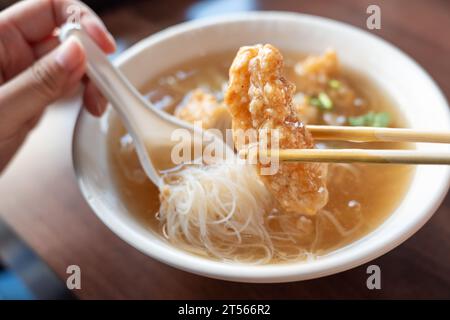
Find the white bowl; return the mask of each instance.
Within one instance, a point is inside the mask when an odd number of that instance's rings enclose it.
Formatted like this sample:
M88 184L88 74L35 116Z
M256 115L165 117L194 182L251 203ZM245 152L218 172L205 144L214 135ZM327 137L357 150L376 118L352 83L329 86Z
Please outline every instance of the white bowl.
M134 85L140 88L149 79L172 67L192 58L215 52L235 50L240 46L258 43L271 43L283 50L313 53L319 53L328 47L335 48L344 64L362 72L370 77L391 96L404 114L412 128L449 130L450 120L447 102L434 82L419 65L395 47L369 33L342 23L318 17L297 14L268 12L262 13L255 12L194 21L174 26L143 40L122 54L116 62ZM378 228L358 241L314 261L260 266L224 263L191 255L173 247L139 223L121 202L108 168L105 116L99 121L81 111L74 136L73 155L75 168L83 195L99 218L116 234L135 248L152 257L177 268L204 276L228 280L247 282L283 282L310 279L340 272L360 265L380 256L397 246L411 236L432 216L448 190L450 169L446 166L418 166L409 190L397 210ZM435 144L420 144L418 150L448 150L448 146Z

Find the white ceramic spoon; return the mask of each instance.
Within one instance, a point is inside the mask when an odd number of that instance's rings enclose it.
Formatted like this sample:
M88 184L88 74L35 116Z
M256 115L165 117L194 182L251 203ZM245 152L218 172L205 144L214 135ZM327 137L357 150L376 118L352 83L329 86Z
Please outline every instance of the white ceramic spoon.
M228 153L233 151L219 138L172 116L154 107L148 100L144 99L136 89L116 67L112 64L101 50L81 28L78 24L66 24L61 28L59 37L62 42L73 35L82 43L87 55L87 74L116 110L133 140L141 164L146 174L155 184L159 185L161 171L170 169L166 163L174 163L170 159L172 148L181 141L174 141L171 137L176 129L185 129L176 133L190 135L192 143L198 147L200 142L201 153L207 141L216 143L216 147ZM172 167L180 164L175 163Z

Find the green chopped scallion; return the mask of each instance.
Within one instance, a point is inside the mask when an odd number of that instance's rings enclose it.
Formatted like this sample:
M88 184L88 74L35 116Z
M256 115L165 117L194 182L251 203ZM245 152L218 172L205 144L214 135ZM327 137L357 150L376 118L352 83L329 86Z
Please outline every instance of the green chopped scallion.
M330 88L335 89L339 89L341 87L341 83L340 81L335 79L330 79L332 80L329 80L328 84Z
M320 92L318 96L318 99L320 103L319 107L323 110L331 110L333 107L333 102L325 92Z
M354 117L348 117L348 124L351 126L360 126L381 127L386 127L389 125L390 121L390 117L389 113L385 112L380 112L378 113L371 111L363 115Z
M315 97L311 97L309 100L309 104L313 106L318 107L320 106L320 101L319 99Z
M365 126L365 117L363 116L357 116L355 117L348 117L347 121L350 126Z
M389 113L385 112L376 113L373 121L373 126L376 127L386 127L388 126L390 121L390 117Z

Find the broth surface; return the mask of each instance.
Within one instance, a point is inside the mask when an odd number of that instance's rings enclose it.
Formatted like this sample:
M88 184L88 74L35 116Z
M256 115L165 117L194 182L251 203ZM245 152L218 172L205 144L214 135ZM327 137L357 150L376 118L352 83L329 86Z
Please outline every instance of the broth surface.
M332 165L327 185L329 192L329 201L325 208L326 214L310 218L316 223L309 228L316 228L309 234L315 234L315 239L309 237L294 239L300 248L305 247L317 256L322 255L357 240L379 226L397 207L407 192L414 170L414 166L375 164ZM119 120L112 114L110 120L109 137L110 169L116 182L116 186L123 201L132 213L151 230L164 237L163 227L156 217L159 207L159 191L145 175L141 168L131 140ZM199 87L214 93L218 100L223 100L223 87L227 80L228 72L234 53L204 57L185 64L149 81L140 91L156 106L170 112L174 112L176 106L182 102L188 92ZM362 106L348 110L338 110L339 114L346 116L356 116L371 111L387 111L391 116L390 127L403 127L407 126L391 101L367 79L357 73L344 70L343 77L365 102ZM355 148L406 149L412 146L402 143L363 143L331 142L323 143L316 140L316 144L329 148ZM295 63L304 58L304 55L284 53L285 59L285 77L296 84ZM274 246L283 246L283 241L274 242ZM322 119L313 124L324 124ZM276 259L272 262L282 262ZM206 253L195 252L202 255Z

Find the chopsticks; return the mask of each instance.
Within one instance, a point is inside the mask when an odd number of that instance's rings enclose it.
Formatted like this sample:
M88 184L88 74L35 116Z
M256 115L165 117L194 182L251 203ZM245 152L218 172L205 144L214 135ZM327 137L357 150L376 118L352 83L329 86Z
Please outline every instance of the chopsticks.
M415 164L450 165L450 152L442 151L438 152L417 150L371 149L276 149L272 150L265 150L259 151L259 156L276 157L281 161L290 162L317 162L350 163L356 162L367 163ZM316 140L327 140L361 142L387 141L392 142L418 142L441 143L450 143L450 132L442 131L431 131L408 129L386 128L362 127L306 125ZM240 157L247 157L249 153L249 149L244 149L240 151Z
M440 152L432 152L413 150L393 150L371 149L280 149L278 150L268 150L264 152L264 156L269 157L272 155L278 157L279 161L290 162L317 162L340 163L352 163L356 162L363 163L380 163L403 164L432 164L436 165L441 164L446 165L450 165L450 153ZM244 156L248 153L244 148L240 154Z
M392 141L390 142L419 142L442 143L450 143L450 131L444 131L418 130L412 129L390 128L360 127L336 126L306 125L307 128L316 140L341 140L357 142Z

